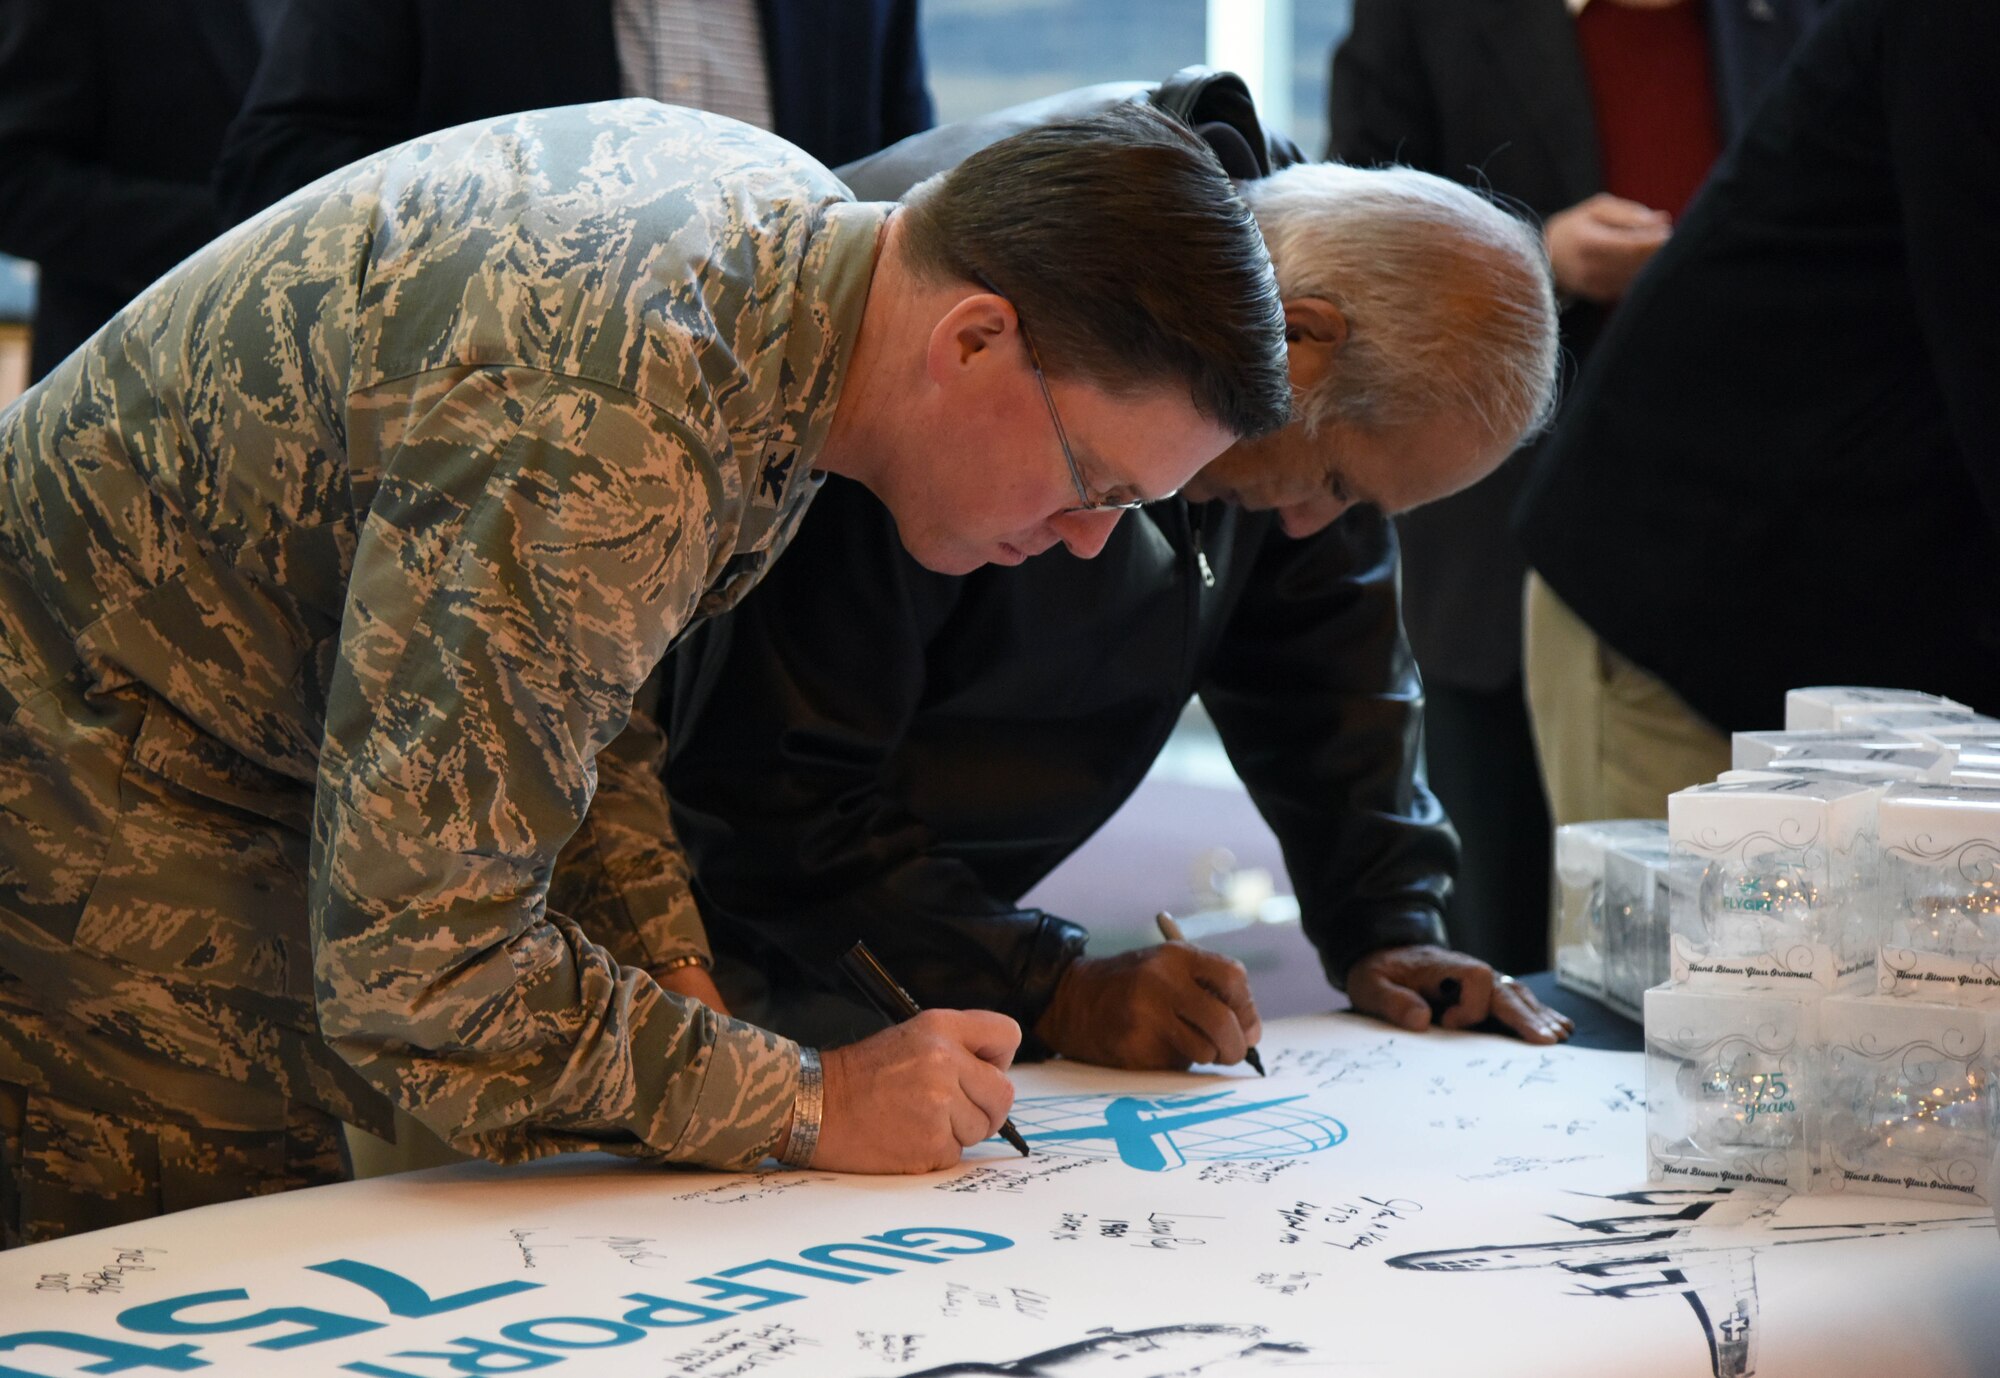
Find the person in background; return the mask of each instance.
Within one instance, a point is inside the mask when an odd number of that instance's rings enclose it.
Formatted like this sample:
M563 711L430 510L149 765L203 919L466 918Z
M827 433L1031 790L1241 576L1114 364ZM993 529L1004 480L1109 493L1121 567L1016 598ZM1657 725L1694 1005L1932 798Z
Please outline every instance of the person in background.
M1531 617L1534 644L1552 647L1553 675L1583 665L1614 665L1623 698L1677 709L1623 721L1620 754L1631 765L1616 802L1653 811L1679 780L1640 770L1698 732L1726 763L1729 733L1781 723L1787 687L1817 683L1910 685L1946 695L1989 713L2000 712L2000 356L1992 323L2000 313L1989 231L2000 211L2000 10L1985 0L1840 0L1808 38L1610 322L1522 496L1518 534L1551 596Z
M1054 551L1016 569L950 574L928 569L898 548L894 513L857 485L829 480L828 519L812 522L764 588L690 637L673 658L667 786L731 1007L797 1032L849 1039L878 1025L839 988L833 959L861 937L923 1003L1001 1010L1027 1030L1029 1051L1134 1068L1238 1061L1260 1026L1242 966L1176 942L1121 956L1090 956L1083 927L1018 901L1129 797L1197 692L1284 850L1310 940L1357 1008L1411 1029L1496 1020L1534 1043L1562 1039L1570 1024L1482 962L1447 948L1439 920L1455 862L1452 832L1416 773L1422 698L1397 619L1393 514L1479 481L1544 417L1555 380L1555 305L1536 233L1467 189L1422 173L1301 165L1287 142L1266 136L1239 78L1192 68L1161 84L1092 87L932 131L840 171L860 195L891 196L1009 131L1135 100L1170 111L1218 147L1259 217L1284 294L1296 421L1278 434L1232 448L1181 492L1135 511L1088 563Z
M232 224L343 164L411 138L478 118L632 95L711 111L770 130L829 166L854 159L931 125L935 116L925 81L916 0L463 0L291 0L223 150L215 179L222 212Z
M1331 60L1329 155L1360 165L1402 163L1492 191L1540 218L1560 298L1564 352L1582 360L1630 283L1673 230L1671 226L1824 0L1356 0L1351 31ZM1551 822L1608 816L1601 793L1570 782L1630 766L1597 740L1597 709L1589 703L1545 704L1530 726L1523 644L1524 557L1509 521L1535 450L1531 445L1486 482L1402 518L1405 621L1425 686L1428 779L1460 833L1465 858L1446 922L1456 944L1506 970L1540 970L1548 966L1547 889ZM1615 667L1573 666L1576 675L1599 675L1606 696L1616 693Z
M766 1158L859 1172L935 1169L1001 1123L1018 1029L994 1013L938 1011L821 1057L703 1003L708 946L671 844L651 725L633 702L679 632L739 600L787 545L827 471L863 481L894 512L900 541L927 567L958 574L1060 545L1095 555L1128 502L1169 493L1237 438L1280 427L1289 415L1281 302L1257 226L1206 146L1165 116L1131 105L1006 139L896 204L860 203L824 168L770 134L704 113L632 99L477 122L368 158L218 239L157 283L0 417L0 1156L0 1237L17 1243L340 1176L339 1120L381 1129L399 1104L459 1149L504 1162L586 1149L740 1169Z
M260 48L283 6L283 0L207 0L191 5L162 0L9 0L0 7L0 252L36 262L40 269L29 369L31 379L43 376L148 284L214 237L218 219L209 183L227 129L250 83Z

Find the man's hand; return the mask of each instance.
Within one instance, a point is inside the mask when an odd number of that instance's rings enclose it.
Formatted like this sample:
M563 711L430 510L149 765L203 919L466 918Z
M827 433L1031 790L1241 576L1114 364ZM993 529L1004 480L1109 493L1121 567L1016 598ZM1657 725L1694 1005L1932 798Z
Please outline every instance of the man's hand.
M1421 944L1382 949L1363 957L1350 968L1346 985L1353 1008L1411 1031L1423 1031L1432 1025L1432 1004L1448 1004L1437 1020L1446 1028L1468 1028L1493 1017L1530 1044L1552 1044L1566 1040L1574 1030L1573 1020L1543 1005L1528 988L1469 955L1434 945ZM1447 999L1446 981L1456 982L1457 1000Z
M1006 1073L1021 1038L1019 1026L1006 1016L986 1011L929 1010L852 1045L821 1052L825 1100L820 1136L811 1167L856 1173L923 1173L958 1163L963 1149L993 1136L1008 1114L1015 1093Z
M1557 292L1606 305L1621 298L1638 273L1671 234L1671 217L1665 212L1601 192L1548 218L1543 231Z
M667 970L656 971L652 973L662 988L677 995L698 1001L719 1014L728 1015L729 1012L708 968L697 965L684 965Z
M1058 1053L1075 1060L1115 1067L1142 1069L1183 1069L1195 1063L1234 1064L1261 1038L1261 1025L1242 964L1183 942L1169 943L1108 958L1079 958L1065 971L1050 1005L1036 1025L1036 1034Z

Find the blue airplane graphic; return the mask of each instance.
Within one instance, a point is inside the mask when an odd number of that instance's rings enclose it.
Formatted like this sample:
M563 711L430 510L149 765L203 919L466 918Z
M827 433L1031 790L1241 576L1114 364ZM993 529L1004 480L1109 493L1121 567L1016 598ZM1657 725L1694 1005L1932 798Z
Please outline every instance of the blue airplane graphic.
M1121 1096L1107 1104L1103 1123L1025 1134L1030 1142L1078 1141L1110 1138L1126 1165L1146 1171L1158 1172L1182 1165L1186 1160L1170 1139L1173 1131L1305 1099L1298 1095L1245 1104L1227 1103L1205 1111L1191 1108L1219 1101L1229 1102L1234 1092L1221 1092L1208 1095L1171 1099L1163 1104L1179 1113L1147 1113L1161 1109L1161 1102Z

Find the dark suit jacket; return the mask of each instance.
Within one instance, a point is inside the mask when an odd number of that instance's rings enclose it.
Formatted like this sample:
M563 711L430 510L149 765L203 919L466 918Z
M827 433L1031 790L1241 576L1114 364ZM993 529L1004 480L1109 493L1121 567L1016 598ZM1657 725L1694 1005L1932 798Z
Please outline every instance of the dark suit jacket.
M609 0L293 0L228 140L216 182L224 214L238 220L339 166L410 138L487 116L615 98L622 92ZM930 126L935 116L924 78L915 0L760 0L775 131L831 167Z
M259 22L275 8L274 0L148 0L8 0L0 6L0 251L35 261L41 269L31 368L38 378L156 278L214 236L217 224L208 184L216 155L257 63Z
M2000 7L1987 0L1842 0L1805 45L1611 321L1525 496L1520 530L1529 557L1559 595L1613 647L1659 676L1720 728L1741 730L1779 723L1787 686L1828 682L1918 686L2000 713L2000 278L1993 270L1993 226L2000 221Z
M1563 0L1355 0L1352 30L1334 56L1330 84L1330 156L1362 166L1398 162L1492 191L1541 220L1604 189L1591 98L1572 19ZM1507 527L1533 454L1530 447L1478 486L1399 518L1405 558L1405 616L1411 641L1428 681L1482 691L1501 689L1520 672L1520 598L1525 562ZM1824 0L1706 0L1721 131L1731 136ZM1603 326L1603 308L1575 303L1562 316L1568 383Z

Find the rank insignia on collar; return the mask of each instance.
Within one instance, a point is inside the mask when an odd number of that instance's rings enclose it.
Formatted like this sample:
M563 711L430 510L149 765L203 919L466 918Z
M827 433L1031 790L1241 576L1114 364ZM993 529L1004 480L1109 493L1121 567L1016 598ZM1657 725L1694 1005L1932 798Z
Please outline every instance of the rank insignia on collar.
M758 485L760 497L767 498L774 506L780 502L798 454L798 446L790 445L781 449L774 447L767 452L761 471Z

